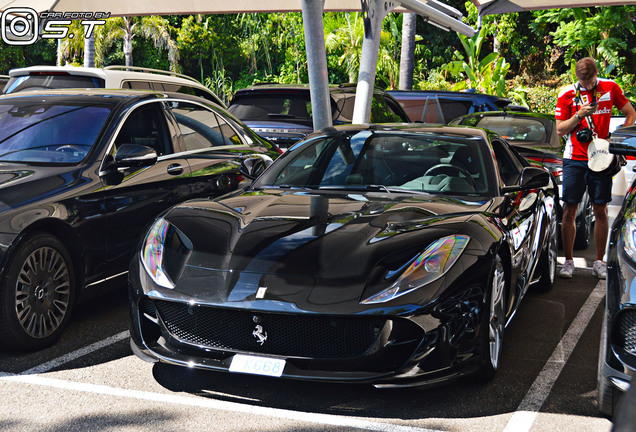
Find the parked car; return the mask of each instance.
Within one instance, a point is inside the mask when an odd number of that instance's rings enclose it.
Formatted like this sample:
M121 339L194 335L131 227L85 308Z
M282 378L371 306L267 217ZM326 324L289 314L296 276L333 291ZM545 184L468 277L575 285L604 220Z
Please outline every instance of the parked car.
M630 186L635 176L636 162L636 157L631 156L627 156L625 165L619 173L613 178L612 195L615 196L624 197L630 188ZM622 127L625 121L625 116L612 116L610 122L610 132L613 133L618 129Z
M598 365L598 401L600 411L609 416L614 415L619 398L629 389L636 372L636 292L633 288L636 284L636 183L632 182L621 208L610 230L607 254L607 272L605 308L603 318ZM636 157L636 126L629 126L615 131L610 140L610 152Z
M229 111L242 120L259 135L274 143L282 149L286 149L313 131L313 121L309 86L300 84L261 84L239 90L235 93L229 105ZM373 94L370 123L410 122L409 118L397 101L385 91L376 88ZM356 84L351 84L330 85L331 107L334 125L347 124L352 122L355 100Z
M186 75L156 69L127 66L112 65L102 68L76 67L70 66L34 66L9 70L10 80L4 88L4 93L12 93L29 90L76 88L99 88L168 91L198 96L224 107L226 106L217 95L193 78Z
M11 78L7 75L0 75L0 94L2 94L5 92L3 91L4 87L9 80Z
M512 104L510 99L487 94L479 93L473 90L463 91L419 90L391 90L387 92L396 99L403 107L412 122L418 122L440 124L446 124L457 117L472 113L488 111L500 111L504 109L519 111L529 111L524 107Z
M249 188L214 199L192 200L172 208L154 220L130 266L131 345L138 356L146 360L219 371L267 375L297 379L371 383L379 387L437 383L473 373L483 379L491 378L499 366L505 328L532 281L542 290L551 289L556 271L556 192L546 169L533 167L496 134L476 128L399 125L348 125L314 133L285 152ZM245 160L243 173L249 177L261 162Z
M236 189L240 181L239 166L243 157L257 155L270 160L278 155L270 146L223 109L196 96L168 93L92 89L18 93L0 97L0 342L9 349L34 350L51 345L60 335L69 320L78 295L106 285L118 276L125 276L131 256L147 224L168 207L193 197L214 197Z
M450 124L463 125L489 129L500 135L510 143L522 155L534 163L544 166L550 170L558 184L560 197L562 180L564 143L557 133L554 115L530 112L492 111L471 114L459 117L451 121ZM574 245L576 249L587 249L592 237L594 220L591 200L586 191L577 212L576 223L576 235ZM562 203L560 200L558 209L559 219L562 214Z

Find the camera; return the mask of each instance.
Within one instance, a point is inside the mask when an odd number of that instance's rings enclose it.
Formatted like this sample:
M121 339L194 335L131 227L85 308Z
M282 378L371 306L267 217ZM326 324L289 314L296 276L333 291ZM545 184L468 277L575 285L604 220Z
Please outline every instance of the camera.
M593 138L593 134L590 128L584 127L586 128L582 128L576 132L576 136L577 140L581 143L586 143L591 142Z

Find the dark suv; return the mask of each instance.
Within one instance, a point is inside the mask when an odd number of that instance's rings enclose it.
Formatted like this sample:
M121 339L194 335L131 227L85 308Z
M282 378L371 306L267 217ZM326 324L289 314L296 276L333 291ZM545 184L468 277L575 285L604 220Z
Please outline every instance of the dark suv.
M400 102L412 122L418 122L442 124L446 124L457 117L475 112L508 110L521 111L528 111L527 108L517 105L512 105L510 99L476 92L474 90L460 91L416 90L393 90L387 92Z
M237 91L229 104L229 111L243 121L256 133L262 137L267 139L284 149L289 147L313 131L313 121L309 86L301 84L261 84ZM373 95L370 123L383 123L410 122L409 117L399 103L385 91L376 89ZM331 105L334 125L351 123L353 115L356 88L355 84L330 85Z

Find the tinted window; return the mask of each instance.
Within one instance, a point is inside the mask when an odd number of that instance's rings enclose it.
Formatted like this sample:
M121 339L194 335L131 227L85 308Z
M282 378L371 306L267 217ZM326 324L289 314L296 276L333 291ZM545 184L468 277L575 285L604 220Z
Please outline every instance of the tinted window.
M382 95L374 95L372 101L370 121L372 123L388 123L401 122L403 121L401 117L391 110L385 99Z
M11 78L5 89L5 93L10 93L23 91L49 89L80 88L104 88L104 81L98 78L85 76L69 75L49 75L43 74L41 75L28 75Z
M292 120L311 120L311 104L309 92L292 92L288 93L267 93L243 95L235 98L228 110L240 119L245 121L262 120L283 120L287 121Z
M152 90L151 83L147 81L126 81L122 83L122 88L125 88L139 90Z
M181 134L186 150L190 151L219 146L243 144L242 142L234 131L223 118L210 110L198 105L181 102L171 102L169 105L181 131Z
M482 138L474 137L450 136L435 134L425 134L361 131L356 133L317 138L303 143L291 150L259 179L255 187L267 185L286 187L334 188L366 190L370 187L386 187L406 191L449 194L478 194L490 195L493 188L490 153Z
M42 163L74 163L82 161L94 144L110 112L110 107L103 106L72 105L56 103L47 103L40 100L36 103L30 101L6 102L0 105L0 161L12 161Z
M546 142L549 135L545 124L539 119L515 117L508 116L504 117L488 116L483 117L475 117L472 126L477 126L481 128L489 129L510 141L531 142Z
M519 179L520 173L523 167L519 162L514 155L510 153L505 145L499 141L493 140L492 144L501 178L506 185L514 185Z
M128 143L142 145L149 147L155 150L158 155L162 155L172 153L171 145L167 147L164 129L163 115L159 106L157 103L144 105L133 112L126 120L116 140L117 145Z

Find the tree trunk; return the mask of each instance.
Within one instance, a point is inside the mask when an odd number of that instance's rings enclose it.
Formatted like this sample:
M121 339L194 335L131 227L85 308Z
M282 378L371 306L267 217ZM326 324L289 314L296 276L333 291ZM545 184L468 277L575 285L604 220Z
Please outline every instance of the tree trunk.
M405 13L403 16L402 40L399 81L399 89L408 90L412 89L413 84L414 62L415 37L416 23L416 18L418 16L414 13Z
M126 37L125 36L123 43L123 49L125 57L125 65L128 66L133 66L132 49L132 38Z
M83 65L86 67L95 67L95 37L94 31L90 38L84 38L84 60Z

